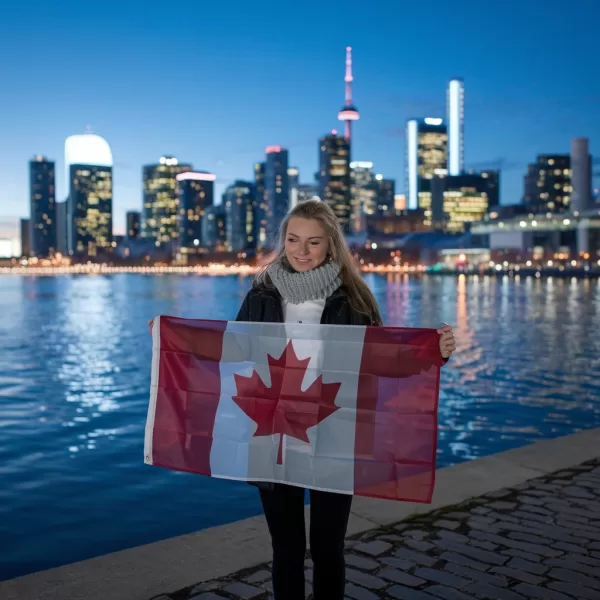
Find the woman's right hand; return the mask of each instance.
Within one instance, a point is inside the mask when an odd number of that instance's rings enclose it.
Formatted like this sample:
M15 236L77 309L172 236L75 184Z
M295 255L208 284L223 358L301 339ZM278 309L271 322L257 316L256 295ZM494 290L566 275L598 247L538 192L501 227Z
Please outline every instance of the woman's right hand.
M147 321L148 329L149 334L152 335L152 331L154 319L152 319Z

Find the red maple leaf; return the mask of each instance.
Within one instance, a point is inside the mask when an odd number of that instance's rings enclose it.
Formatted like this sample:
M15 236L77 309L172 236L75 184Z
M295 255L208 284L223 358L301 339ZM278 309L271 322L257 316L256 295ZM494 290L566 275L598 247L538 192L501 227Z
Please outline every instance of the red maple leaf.
M277 464L282 464L282 452L283 436L287 435L309 443L307 429L317 424L335 412L339 407L333 404L342 383L323 383L322 376L318 377L307 390L303 391L301 387L310 359L299 360L290 341L279 358L276 359L267 354L272 386L267 388L255 369L250 377L234 374L238 394L232 398L236 403L258 426L253 436L268 436L281 433L278 451Z

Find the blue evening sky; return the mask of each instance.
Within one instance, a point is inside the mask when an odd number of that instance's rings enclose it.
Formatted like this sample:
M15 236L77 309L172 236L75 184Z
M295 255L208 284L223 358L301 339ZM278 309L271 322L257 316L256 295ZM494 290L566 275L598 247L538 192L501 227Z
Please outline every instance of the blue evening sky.
M519 201L525 167L539 153L567 153L572 136L589 136L592 151L600 155L600 90L598 30L600 0L505 0L501 3L478 0L431 0L424 2L365 0L284 2L241 0L215 2L182 0L171 2L116 0L89 2L33 0L1 3L0 29L0 217L28 215L28 160L37 152L57 161L57 197L66 197L63 157L66 136L83 132L87 124L111 143L115 162L114 208L116 229L122 231L125 210L141 208L141 167L167 153L218 175L219 193L232 178L251 178L253 162L263 158L265 145L280 144L290 149L290 163L299 167L302 181L310 182L317 167L318 137L339 126L335 116L343 103L344 48L350 44L354 48L355 102L362 115L354 130L353 159L374 161L377 171L397 180L397 192L404 191L404 123L409 116L445 116L445 85L451 76L464 77L466 89L466 166L504 166L501 194L504 204Z

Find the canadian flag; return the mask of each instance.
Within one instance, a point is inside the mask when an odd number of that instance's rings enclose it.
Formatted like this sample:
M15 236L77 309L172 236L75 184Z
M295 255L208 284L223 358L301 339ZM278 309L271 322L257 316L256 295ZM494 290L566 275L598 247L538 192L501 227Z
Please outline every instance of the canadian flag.
M434 484L437 434L437 410L442 359L439 348L439 336L435 330L382 327L233 322L159 317L154 320L151 392L145 434L145 463L220 478L258 482L276 482L333 492L417 502L431 502Z

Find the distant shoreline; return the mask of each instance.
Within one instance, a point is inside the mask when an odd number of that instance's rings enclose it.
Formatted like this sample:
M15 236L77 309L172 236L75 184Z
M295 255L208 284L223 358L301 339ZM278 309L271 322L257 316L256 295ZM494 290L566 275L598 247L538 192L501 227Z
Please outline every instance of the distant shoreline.
M248 265L217 265L189 267L185 266L138 267L128 266L88 265L78 265L67 267L0 267L0 275L39 276L124 274L128 273L149 275L166 274L173 274L211 276L252 276L259 268ZM550 277L587 279L600 277L600 266L587 268L559 267L543 267L539 268L524 266L493 268L489 267L477 269L453 269L425 267L421 265L409 267L382 266L362 267L362 273L372 273L390 275L397 275L420 276L424 275L441 276L458 276L523 277L546 278Z
M476 271L445 270L433 271L425 271L429 275L463 275L472 276L476 275L480 276L501 277L505 276L514 277L524 277L545 278L552 277L586 279L600 277L600 268L590 268L588 271L583 268L573 268L565 269L545 267L538 269L531 267L517 268L504 268L500 270L489 268Z

